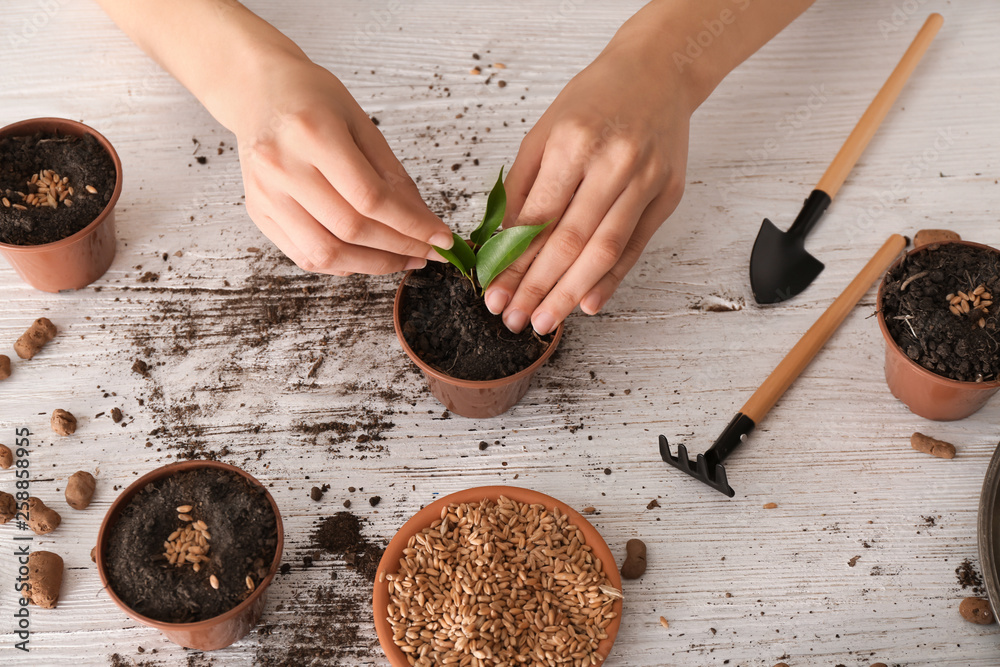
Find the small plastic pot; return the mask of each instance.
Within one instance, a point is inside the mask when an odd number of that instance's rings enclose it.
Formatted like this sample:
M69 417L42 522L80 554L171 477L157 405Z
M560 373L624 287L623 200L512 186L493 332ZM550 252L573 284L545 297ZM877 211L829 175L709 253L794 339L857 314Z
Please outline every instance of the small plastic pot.
M549 346L537 360L525 369L507 377L485 381L477 381L455 378L432 367L417 356L403 336L400 310L403 293L407 280L414 271L408 271L396 291L393 308L393 322L397 337L404 352L422 371L432 394L453 413L470 418L489 418L505 413L519 401L527 391L533 376L555 351L562 336L564 325L560 323Z
M115 256L115 218L114 209L122 190L122 167L119 157L110 142L102 135L88 126L72 120L56 118L38 118L18 122L0 129L0 137L32 135L37 132L58 132L65 135L77 136L92 135L110 155L116 170L115 188L108 203L98 216L83 229L68 237L48 244L26 246L0 243L0 252L23 280L36 289L48 292L55 292L82 288L98 279L106 272Z
M273 580L281 561L283 546L283 526L280 513L272 496L261 483L248 473L234 466L216 461L194 460L170 464L147 473L128 486L111 505L100 527L96 547L96 561L103 588L118 607L134 620L159 630L170 640L183 647L207 651L225 648L247 635L259 621L265 602L265 592ZM154 620L135 612L122 601L110 586L104 557L112 528L129 502L142 488L151 483L178 473L199 469L216 469L228 471L239 475L262 490L274 513L277 538L275 555L266 575L257 585L253 592L237 606L213 618L191 623L171 623Z
M944 377L925 368L910 359L894 340L888 331L882 308L887 273L880 285L877 297L877 317L880 329L885 339L885 377L892 394L901 401L914 413L924 418L939 421L951 421L968 417L983 407L990 398L1000 390L1000 381L982 382L963 382ZM994 247L965 241L950 241L960 244L988 250L999 253ZM921 246L911 251L892 266L890 271L897 267L904 259L926 247Z
M584 535L586 545L590 546L593 553L603 564L603 570L612 586L621 590L622 584L615 558L598 531L579 513L564 503L548 495L526 488L503 486L484 486L459 491L443 497L425 507L412 516L398 531L386 547L376 572L376 581L373 591L373 608L374 622L378 639L392 667L411 667L407 657L393 641L392 629L386 614L389 598L389 583L384 575L398 572L400 560L410 538L440 518L442 509L451 503L477 503L485 499L497 500L501 495L519 503L540 504L549 509L558 507ZM605 630L607 637L599 643L597 650L605 659L609 656L621 624L623 600L619 599L614 602L612 610L617 614Z

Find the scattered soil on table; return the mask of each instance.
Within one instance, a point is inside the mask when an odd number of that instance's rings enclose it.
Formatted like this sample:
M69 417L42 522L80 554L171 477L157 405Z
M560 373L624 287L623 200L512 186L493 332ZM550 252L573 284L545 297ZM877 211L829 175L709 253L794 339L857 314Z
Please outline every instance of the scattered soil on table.
M115 323L115 333L123 333L135 351L126 363L145 379L139 401L156 426L148 432L151 447L178 451L177 458L222 458L238 447L264 448L277 437L300 443L324 446L335 456L362 457L385 454L385 433L394 427L392 416L406 403L416 403L416 392L424 392L410 363L402 363L397 371L376 381L349 382L332 390L350 398L342 407L308 415L308 419L275 424L274 405L265 399L263 403L243 405L247 383L274 387L276 400L280 394L331 389L329 377L356 346L365 349L392 339L392 300L400 276L355 276L344 278L305 273L276 251L252 248L246 277L240 284L203 286L195 276L168 276L161 268L159 282L124 285L122 300L142 304L149 314L134 323ZM218 414L236 415L233 423L218 423ZM136 267L140 280L148 266Z
M965 559L955 570L958 582L962 589L970 589L975 596L981 596L985 595L985 588L983 580L975 565L969 559Z
M339 512L334 515L321 520L318 527L312 535L312 543L315 549L325 551L337 557L342 557L349 568L354 569L368 581L374 583L378 563L385 548L368 541L362 537L360 520L350 512Z
M125 508L111 533L107 549L109 585L130 608L152 619L169 622L192 622L212 618L236 606L250 594L244 579L250 574L258 584L261 562L265 570L274 559L277 535L274 513L262 491L234 473L217 470L184 471L152 483L139 492ZM163 556L164 543L173 531L182 527L176 508L182 505L193 505L192 518L206 522L211 536L208 560L197 573L190 566L178 567L169 565ZM211 575L218 577L219 588L215 591L208 582Z
M423 269L414 272L407 280L401 303L401 323L405 340L420 358L433 367L455 378L470 380L491 380L510 376L528 367L542 355L552 340L552 335L538 337L529 326L519 334L510 333L500 316L491 314L472 285L449 264L431 262Z
M309 541L310 563L326 553L342 560L350 572L341 577L336 569L330 571L335 583L295 592L291 604L282 604L268 617L274 619L288 617L289 622L263 626L259 631L261 638L253 663L261 667L310 667L369 664L380 653L371 620L372 584L384 548L363 538L361 519L347 511L320 520Z
M958 244L931 245L907 258L901 265L889 271L883 295L882 309L889 333L906 355L925 368L945 377L961 381L994 381L1000 378L1000 345L997 334L1000 301L985 314L973 311L967 314L955 315L949 309L947 295L970 291L980 285L1000 300L1000 253ZM978 323L981 317L985 320L985 327L980 327Z
M114 164L110 156L93 136L80 137L68 136L57 133L39 132L33 135L0 139L0 191L12 206L0 206L0 242L17 245L36 245L54 242L80 231L96 218L109 202L115 186L116 176ZM32 175L48 168L68 179L67 185L73 187L72 207L59 204L57 208L29 205L23 210L13 207L26 205L20 193L29 194L34 190L27 185ZM84 188L89 184L98 191L93 195Z

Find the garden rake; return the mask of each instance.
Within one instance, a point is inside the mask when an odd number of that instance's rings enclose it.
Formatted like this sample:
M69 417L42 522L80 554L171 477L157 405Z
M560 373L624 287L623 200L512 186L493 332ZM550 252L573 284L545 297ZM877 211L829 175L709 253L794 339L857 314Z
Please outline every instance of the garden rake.
M677 456L671 455L667 437L659 435L659 450L664 461L730 497L736 494L728 482L726 470L722 461L744 441L811 361L878 277L884 274L909 243L905 237L894 233L883 245L845 289L808 330L748 400L711 447L703 454L698 454L696 461L689 460L686 446L679 443Z

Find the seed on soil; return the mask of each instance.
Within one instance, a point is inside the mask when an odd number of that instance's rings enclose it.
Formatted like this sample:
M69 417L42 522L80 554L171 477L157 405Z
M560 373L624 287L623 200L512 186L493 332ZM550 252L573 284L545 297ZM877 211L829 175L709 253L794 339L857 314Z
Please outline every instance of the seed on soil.
M209 581L212 588L217 590L219 587L219 581L215 574L211 575Z
M192 526L199 531L207 530L207 524L202 520L198 520L193 523Z
M668 620L664 617L660 615L659 620L660 624L665 628L669 629L669 624Z
M251 576L247 574L245 581L248 590L252 592L255 588L255 585L253 580Z
M994 616L989 601L983 598L974 597L970 597L963 600L959 606L960 613L964 619L970 622L983 625L988 625L994 623Z
M193 509L193 505L181 505L176 508L176 511L180 514L186 514L190 513Z
M97 194L97 189L93 186L89 184L85 186L85 189L88 193L93 194ZM72 195L72 188L70 188L71 193Z
M956 449L954 445L950 443L932 438L916 431L911 437L911 447L916 450L939 458L948 459L954 458L956 453Z
M617 614L613 607L621 592L609 585L603 565L566 515L538 504L519 503L503 497L478 503L452 504L442 510L441 518L411 537L395 572L385 574L390 599L385 611L393 631L393 641L415 666L426 667L445 665L535 664L588 666L602 664L605 657L596 650ZM436 631L442 627L455 629L453 633Z
M186 513L179 513L178 516L179 519L186 522L191 522L193 521L193 517Z
M9 208L11 205L10 201L6 197L2 197L2 202L4 206Z

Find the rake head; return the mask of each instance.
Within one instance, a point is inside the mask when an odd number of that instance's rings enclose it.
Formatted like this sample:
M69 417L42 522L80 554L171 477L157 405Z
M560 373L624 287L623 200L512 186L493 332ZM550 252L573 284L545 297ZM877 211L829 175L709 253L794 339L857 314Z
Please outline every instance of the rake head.
M738 413L708 451L703 454L698 454L695 461L690 461L686 446L682 444L678 445L676 457L671 454L667 437L659 435L659 449L661 457L667 463L729 497L733 497L736 493L728 483L726 470L722 461L745 440L750 431L755 427L755 422L744 414Z
M713 467L705 454L698 454L695 462L690 460L686 446L680 443L677 448L677 456L671 455L667 438L661 434L659 438L659 447L661 456L665 462L699 480L729 497L733 497L735 492L728 483L725 467L721 462L715 462Z

